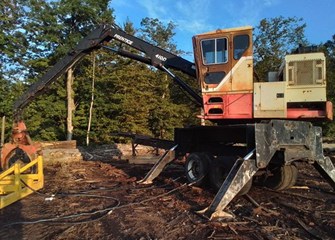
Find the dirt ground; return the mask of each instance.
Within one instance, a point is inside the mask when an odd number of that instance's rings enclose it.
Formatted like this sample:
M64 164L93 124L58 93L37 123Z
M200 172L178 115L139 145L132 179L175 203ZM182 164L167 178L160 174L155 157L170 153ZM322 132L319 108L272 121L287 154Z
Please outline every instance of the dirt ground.
M280 192L270 190L263 187L253 186L248 195L260 205L258 207L245 197L236 198L225 210L234 214L236 218L210 222L195 213L209 205L215 194L212 190L206 190L196 187L187 185L182 164L178 162L170 165L165 170L151 186L140 185L135 182L144 177L152 165L140 165L130 164L126 161L117 159L107 154L106 148L91 150L84 153L84 161L62 162L54 162L45 164L45 188L15 203L0 211L0 239L136 239L140 240L153 239L290 239L335 239L335 193L331 188L312 166L299 162L299 175L297 183L293 188Z

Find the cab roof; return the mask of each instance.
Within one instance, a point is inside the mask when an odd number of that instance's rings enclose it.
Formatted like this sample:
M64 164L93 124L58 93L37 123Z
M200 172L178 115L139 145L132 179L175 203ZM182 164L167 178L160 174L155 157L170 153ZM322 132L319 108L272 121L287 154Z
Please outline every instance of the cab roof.
M235 32L248 30L252 30L254 28L251 26L243 26L241 27L231 28L223 29L219 29L212 31L208 32L195 35L196 37L201 36L209 35L213 34L224 33Z

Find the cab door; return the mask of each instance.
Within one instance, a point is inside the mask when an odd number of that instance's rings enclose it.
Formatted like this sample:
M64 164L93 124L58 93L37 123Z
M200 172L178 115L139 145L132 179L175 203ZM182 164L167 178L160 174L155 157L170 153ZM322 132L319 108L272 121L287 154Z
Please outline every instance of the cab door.
M202 117L206 119L249 119L253 117L252 113L253 81L252 46L252 27L242 27L231 29L219 30L194 36L193 41L197 74L202 89L202 93L204 104L204 112Z
M213 34L194 36L194 47L196 56L196 60L198 68L198 77L201 84L202 88L205 92L215 88L224 80L231 67L230 40L230 34ZM224 84L225 91L229 91L231 88L231 82L227 81Z

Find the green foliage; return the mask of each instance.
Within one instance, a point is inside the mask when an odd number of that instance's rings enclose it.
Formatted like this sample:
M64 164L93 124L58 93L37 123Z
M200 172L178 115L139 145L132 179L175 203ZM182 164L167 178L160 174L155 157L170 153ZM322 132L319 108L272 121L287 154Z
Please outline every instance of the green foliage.
M24 27L25 34L30 43L25 60L24 65L27 69L25 79L30 83L35 82L49 67L53 65L68 52L85 36L100 24L111 23L113 22L112 10L108 7L109 0L86 0L82 1L62 0L57 1L29 0L26 7L26 23ZM33 136L38 139L50 140L65 139L66 135L66 92L64 79L62 75L59 80L50 86L48 92L38 97L25 111L24 117ZM91 66L91 60L87 59L75 68L74 76L85 74L85 78L90 78L87 67ZM87 90L87 95L90 95L90 82L85 80L83 89ZM87 123L83 124L83 120L75 123L79 127L87 127ZM83 87L77 84L74 90L80 89ZM79 113L86 114L81 108ZM82 116L81 119L85 118L88 116ZM84 129L81 133L84 135Z
M175 53L178 53L176 45L172 40L175 34L174 30L176 26L173 22L170 21L166 26L160 21L156 18L149 18L147 17L141 20L141 26L142 28L140 30L141 34L140 36L145 40L168 51Z
M254 35L254 52L255 70L260 78L260 79L264 81L269 71L277 71L279 68L285 55L300 45L305 45L307 42L305 38L304 32L306 27L306 23L302 23L302 19L294 17L285 18L281 16L269 19L262 19L257 27L256 27Z
M85 143L92 89L91 88L92 79L95 79L94 101L91 132L90 138L92 143L103 143L113 141L112 132L130 132L172 139L174 127L179 127L194 123L194 113L198 111L180 89L173 84L171 79L165 74L143 64L101 50L85 58L74 67L74 83L73 88L76 108L73 121L74 129L74 138L81 143ZM0 50L6 54L1 56L4 63L15 63L15 67L6 69L1 68L0 95L2 114L10 114L13 101L25 91L28 85L38 80L49 67L53 65L68 52L86 35L100 24L110 24L114 22L113 10L108 7L109 0L56 0L52 1L36 0L18 0L16 5L11 5L13 1L5 0L0 6L5 14L1 21L0 43L12 43L6 45L2 44ZM34 139L53 140L66 139L66 99L65 80L62 75L59 80L50 86L47 92L36 98L24 111L24 118ZM141 23L141 28L137 31L129 20L125 22L123 27L126 32L132 35L136 35L153 44L175 53L181 52L173 41L175 25L171 22L164 24L157 19L145 18ZM131 52L140 54L137 50L116 42L110 42L111 47L122 47ZM92 61L94 54L97 61L94 77ZM13 74L18 81L13 83L6 79ZM186 78L193 85L196 81ZM184 74L176 73L183 78Z
M335 102L335 91L334 93L335 85L335 35L334 33L331 40L329 40L323 45L327 59L327 74L328 86L327 90L328 95L332 101L333 102Z
M23 31L22 32L22 27L24 24L24 13L22 3L25 0L10 1L12 0L2 0L0 3L0 54L0 73L2 78L13 81L20 76L20 72L22 69L20 65L22 62L22 58L27 50L28 42Z
M145 65L100 49L85 58L74 66L74 98L76 107L73 120L74 130L74 137L81 145L85 142L92 91L92 79L95 79L94 101L90 142L99 144L113 141L112 132L130 132L168 139L173 139L173 128L199 124L196 115L200 114L200 109L195 106L187 95L164 73ZM0 3L0 10L4 13L0 19L0 49L1 53L0 58L0 114L10 115L13 102L26 90L28 85L38 80L40 76L73 48L85 36L100 24L110 24L114 22L113 10L108 7L110 0L55 0L51 1L37 0L5 0ZM301 19L280 17L271 19L263 19L256 29L255 42L255 68L264 80L266 72L278 69L285 54L300 44L305 44L304 30L306 26ZM48 92L35 99L24 112L24 117L33 139L52 140L66 140L66 97L65 80L62 75L55 83L50 86ZM153 44L176 54L181 53L174 42L175 24L171 22L164 24L157 19L143 18L140 29L136 29L128 19L123 26L124 30L130 34L138 36ZM335 71L335 37L324 45L327 58L328 89L330 98L334 101ZM196 81L182 73L175 73L195 89L200 89ZM118 42L110 42L110 47L121 47L134 53L139 51ZM335 125L329 124L325 127L327 134L335 135ZM97 64L93 66L94 57Z
M321 46L325 53L327 62L326 71L327 69L327 97L333 104L334 107L335 105L335 90L334 92L335 86L335 35L334 33L331 40L329 40ZM334 121L325 124L323 128L323 134L334 139L335 139L335 125ZM335 113L335 109L333 108L334 113ZM335 117L333 114L333 118Z
M148 121L149 128L154 136L168 139L172 139L175 126L176 127L182 127L189 124L191 122L195 120L194 115L190 114L190 112L194 111L194 106L181 90L172 81L166 74L158 71L153 71L154 76L150 81L150 85L153 92ZM165 25L157 19L148 18L144 18L141 23L140 36L145 40L153 44L176 54L181 52L173 41L175 25L171 22ZM191 79L192 83L196 83L195 79ZM183 76L183 80L188 79Z
M9 81L4 79L0 76L0 117L5 116L10 116L11 114L11 107L13 103L14 97L12 94L12 85Z

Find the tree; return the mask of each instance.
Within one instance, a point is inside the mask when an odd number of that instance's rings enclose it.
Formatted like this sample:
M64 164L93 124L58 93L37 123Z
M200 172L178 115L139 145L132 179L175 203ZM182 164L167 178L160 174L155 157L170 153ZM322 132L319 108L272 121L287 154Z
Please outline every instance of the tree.
M73 84L74 80L73 73L73 69L71 68L67 70L66 77L66 82L67 102L67 119L66 123L67 129L67 134L66 140L70 141L71 139L72 141L73 131L73 115L75 110L75 106L73 94Z
M114 119L118 121L119 131L150 135L150 131L148 128L149 107L152 105L153 93L151 86L151 80L153 77L153 72L145 65L139 62L126 58L115 56L115 66L114 71L115 71L113 84L115 87L115 93L112 97L114 103L119 105L117 109L119 110ZM137 32L132 23L128 20L123 27L126 32L131 35L136 35ZM129 48L128 46L122 46L129 51L140 54L137 50Z
M333 102L335 102L335 91L334 93L335 85L335 33L330 41L329 39L324 45L323 45L327 59L327 74L328 86L327 91L328 89L328 95L332 101Z
M306 24L302 22L302 18L291 17L285 18L281 16L269 19L262 19L257 27L256 26L254 41L254 52L255 70L259 76L262 81L266 80L267 72L272 71L277 71L279 68L285 55L300 45L305 45L307 41L304 34Z
M158 46L168 51L176 54L180 52L181 51L177 51L177 47L175 43L173 42L173 38L175 34L174 30L176 26L173 22L170 21L167 25L164 25L159 19L155 18L149 18L147 17L141 20L140 37L150 43L156 46Z
M12 86L11 82L5 79L0 75L0 117L5 116L10 116L12 104L13 102L12 90Z
M13 1L15 0L4 0L0 2L0 78L0 121L5 119L5 116L12 116L12 108L15 97L14 86L15 81L20 78L20 63L22 60L22 56L25 52L28 43L23 32L21 31L23 22L23 13L24 13L21 0ZM9 133L9 128L3 129L0 128L3 132ZM4 141L4 136L1 136L1 141ZM8 128L11 124L7 124Z
M93 111L94 102L95 94L95 76L96 62L96 58L94 52L92 55L93 60L92 71L92 75L91 100L89 110L88 124L87 131L86 140L86 144L88 147L90 140L90 135L92 119Z
M105 51L95 51L97 61L95 75L95 85L94 110L92 116L92 122L90 139L92 143L103 143L110 142L112 138L111 132L132 132L142 134L151 134L147 127L148 111L149 101L151 101L150 92L148 85L148 79L152 73L149 68L141 63ZM88 103L91 98L91 90L86 88L88 77L87 79L88 72L91 76L92 66L88 66L85 71L78 75L75 84L81 87L76 88L78 98L76 99L77 107L76 121L78 125L75 136L83 136L82 130L87 122L86 118L83 118L82 113L88 111L89 107ZM128 20L123 27L126 32L132 35L136 34L133 24ZM133 52L138 51L116 41L109 42L109 47L121 47Z
M4 142L5 137L4 134L8 132L9 134L9 131L7 131L6 126L3 126L3 123L5 123L5 118L12 115L11 112L11 105L12 107L14 97L12 95L12 88L11 90L12 85L10 81L6 80L0 75L0 119L1 141L0 146L1 144L1 147Z
M112 10L108 7L109 0L102 0L94 1L90 0L80 1L61 0L57 1L29 0L29 4L27 8L27 23L25 26L26 35L30 42L29 49L29 55L25 63L29 71L27 78L31 84L50 67L74 47L78 42L81 39L100 24L111 23L113 22ZM35 132L37 137L47 139L64 139L66 135L66 95L64 78L53 83L48 91L48 95L44 94L34 101L25 112L25 117L28 121L31 131ZM85 68L90 66L91 62L90 58L86 58L73 69L75 78L78 74L85 73ZM82 87L89 89L89 84L82 86L75 84L74 87ZM45 116L50 116L51 119L46 119ZM40 111L35 111L37 106ZM39 126L42 126L42 131Z
M156 137L172 139L175 126L176 127L182 127L182 126L190 123L190 118L195 119L192 113L198 111L189 105L190 101L173 82L167 74L159 71L153 71L154 77L150 79L150 83L153 94L149 117L148 126L154 136ZM176 26L172 21L164 25L159 19L145 18L141 22L140 37L156 46L158 46L166 50L179 55L182 51L178 50L176 44L172 41L175 34L174 30ZM184 74L182 79L188 79Z
M335 85L335 35L334 33L331 40L329 40L321 46L325 52L327 63L326 69L327 71L326 76L327 74L327 96L328 100L332 102L334 106L335 104L335 91L334 93ZM323 134L330 137L335 138L335 124L333 120L332 122L328 122L324 125L323 130Z
M167 75L144 64L99 49L96 53L95 87L90 136L90 142L95 143L108 142L112 140L111 132L118 131L124 131L157 136L167 138L172 138L173 128L187 124L195 111L190 110L189 98L185 98ZM113 22L112 10L108 8L108 0L86 0L82 1L58 0L51 1L37 0L19 0L22 11L20 18L23 22L20 28L26 44L25 48L20 53L22 57L18 63L23 70L12 69L21 74L18 82L9 82L0 74L0 84L7 88L0 91L7 91L8 86L15 97L7 98L13 100L23 92L30 84L34 82L76 45L78 41L99 24L104 23L109 24ZM62 77L47 88L48 92L37 97L24 112L24 118L34 139L53 140L66 139L66 101L66 78ZM91 99L92 59L88 55L73 67L74 78L73 85L75 112L73 120L74 129L73 134L75 139L81 143L85 142L88 126L88 119ZM129 20L122 26L129 34L143 37L147 41L175 53L180 52L173 42L174 30L174 23L163 24L159 20L146 18L142 22L142 28L137 31ZM125 48L129 51L140 54L137 50L119 42L113 40L109 46ZM2 102L8 106L13 104ZM177 76L183 74L176 72ZM0 96L5 98L5 93ZM11 55L10 60L15 59Z
M22 62L22 57L25 53L28 45L28 42L24 33L22 29L24 22L24 12L21 0L13 1L15 0L4 0L0 2L0 31L0 71L1 77L12 81L20 77L19 73L21 69L17 70Z

